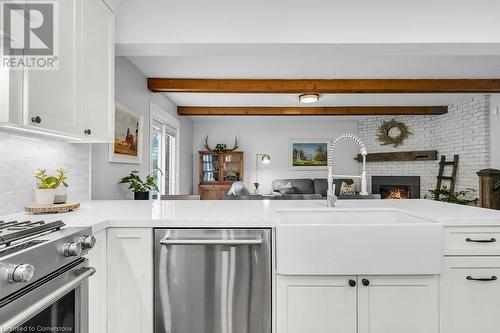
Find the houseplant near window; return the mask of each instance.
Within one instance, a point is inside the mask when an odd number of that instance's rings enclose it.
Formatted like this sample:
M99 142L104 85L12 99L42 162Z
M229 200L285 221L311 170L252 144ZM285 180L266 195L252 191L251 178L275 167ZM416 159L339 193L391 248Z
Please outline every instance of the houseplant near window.
M134 192L134 200L149 200L149 192L152 190L160 191L157 184L155 178L151 175L146 176L146 180L144 181L139 177L139 173L137 170L133 170L128 176L122 178L119 183L122 184L129 184L129 188Z
M45 170L38 170L35 174L36 183L35 194L35 202L40 205L52 205L54 202L57 187L60 185L56 177L50 176L47 175Z

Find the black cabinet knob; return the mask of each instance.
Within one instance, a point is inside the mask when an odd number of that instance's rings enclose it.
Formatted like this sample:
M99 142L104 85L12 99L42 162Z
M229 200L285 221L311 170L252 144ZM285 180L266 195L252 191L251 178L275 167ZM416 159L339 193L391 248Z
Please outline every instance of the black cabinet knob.
M35 123L40 124L42 120L40 116L33 116L31 119L32 122Z
M348 281L350 287L355 287L356 285L356 281L351 279Z
M86 129L85 131L84 129L84 134L87 135L91 135L92 131L91 133L91 129Z
M368 279L362 279L362 284L365 286L369 286L370 283Z

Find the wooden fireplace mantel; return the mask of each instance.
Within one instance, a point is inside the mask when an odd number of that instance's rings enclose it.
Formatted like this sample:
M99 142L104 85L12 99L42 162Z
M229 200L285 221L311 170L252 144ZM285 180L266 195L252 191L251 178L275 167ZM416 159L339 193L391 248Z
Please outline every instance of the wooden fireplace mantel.
M437 160L438 152L435 150L428 150L424 151L417 151L395 152L369 153L366 157L366 162L378 162L401 161L430 161ZM354 159L360 162L364 161L361 154L357 154L359 155Z

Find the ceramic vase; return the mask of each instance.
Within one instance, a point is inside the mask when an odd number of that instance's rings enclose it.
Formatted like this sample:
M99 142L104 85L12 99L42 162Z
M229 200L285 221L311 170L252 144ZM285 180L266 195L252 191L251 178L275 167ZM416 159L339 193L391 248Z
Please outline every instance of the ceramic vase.
M57 204L62 204L67 202L68 195L67 194L67 187L61 184L56 190L55 193L54 203Z
M54 204L55 195L56 193L56 189L35 189L35 200L36 204L41 205L50 205Z

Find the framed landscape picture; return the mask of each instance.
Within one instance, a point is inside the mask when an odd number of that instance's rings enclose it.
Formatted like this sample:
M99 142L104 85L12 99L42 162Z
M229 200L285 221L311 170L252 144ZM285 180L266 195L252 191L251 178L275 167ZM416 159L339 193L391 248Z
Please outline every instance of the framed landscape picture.
M115 117L114 142L109 145L109 161L116 163L129 163L138 164L142 163L142 150L143 128L143 117L135 115L127 106L117 101L115 102Z
M290 170L327 170L327 157L330 139L291 139L289 144L290 146L289 160Z

